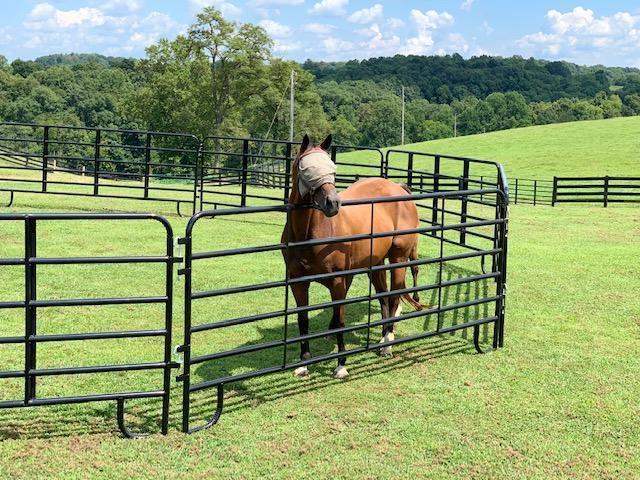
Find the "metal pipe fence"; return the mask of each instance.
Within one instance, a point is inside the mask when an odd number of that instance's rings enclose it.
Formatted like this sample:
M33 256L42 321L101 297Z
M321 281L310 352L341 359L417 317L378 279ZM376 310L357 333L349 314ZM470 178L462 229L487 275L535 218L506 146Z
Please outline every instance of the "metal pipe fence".
M0 301L0 312L10 310L22 312L24 316L23 331L20 335L0 337L0 346L13 345L23 347L24 368L19 370L0 371L0 379L24 379L23 398L0 401L1 409L108 401L115 401L117 405L117 423L123 434L128 437L139 436L127 428L125 421L125 402L130 399L159 398L162 402L160 425L162 433L167 433L169 422L169 400L171 381L171 370L177 366L171 361L173 290L173 233L171 225L164 217L148 214L0 214L0 224L16 223L23 224L24 238L23 254L16 258L0 258L0 267L14 267L23 269L24 294L22 298ZM78 256L49 257L38 254L38 245L47 239L38 234L38 226L64 222L87 221L103 223L108 222L125 222L138 221L159 223L163 227L166 252L162 256L122 256L116 257L82 256L84 252L78 252ZM42 298L39 292L44 282L40 270L45 266L57 268L73 265L81 266L98 265L133 265L137 264L156 264L164 266L163 282L164 294L152 296L127 296L112 298ZM86 307L105 306L137 306L150 304L159 305L163 308L163 324L160 328L101 332L67 333L40 333L39 318L43 310L61 308L77 314ZM115 364L102 364L86 366L39 367L39 346L43 344L60 344L70 342L87 342L103 340L119 341L160 338L164 344L162 357L151 362L143 361ZM38 380L56 376L74 377L80 375L106 374L117 375L136 371L159 371L162 375L162 387L154 390L117 390L113 392L78 395L42 396L38 394ZM3 354L4 363L11 359Z
M118 130L14 125L0 125L0 144L5 170L17 167L31 175L17 191L167 201L190 204L193 211L215 208L192 215L181 243L185 248L184 267L177 272L185 277L185 316L184 339L179 349L184 355L184 367L179 379L183 383L183 430L191 432L190 419L190 399L195 392L217 388L216 413L205 427L216 423L221 415L226 384L341 357L345 353L326 352L304 361L293 361L287 350L304 342L316 341L327 335L349 334L367 338L365 343L347 351L346 356L382 348L372 340L372 329L394 323L436 322L435 328L424 328L393 341L389 346L471 328L475 347L482 352L481 330L493 327L492 348L503 346L506 285L507 233L509 187L501 165L464 158L396 151L384 155L378 148L333 146L330 155L341 168L336 184L345 186L360 178L381 176L404 181L416 192L409 196L344 202L343 209L368 204L373 218L375 207L386 202L415 201L420 213L420 224L412 230L368 233L354 236L203 250L194 249L194 229L205 218L216 219L259 214L280 215L283 225L295 207L287 204L293 143L222 137L199 141L192 136ZM116 400L118 425L126 436L136 436L125 426L124 409L127 398L162 398L161 432L168 431L170 371L178 365L171 361L171 340L173 293L173 264L181 260L173 254L173 233L166 218L141 214L17 214L0 216L0 221L23 221L26 234L23 258L0 258L0 266L24 267L25 299L0 301L0 310L24 309L24 334L0 339L0 344L24 344L24 370L0 372L0 378L24 378L24 398L0 403L2 408ZM278 255L312 246L375 241L385 237L419 234L430 253L426 257L339 272L328 272L290 279L288 273L268 282L194 289L194 270L205 262L229 259L242 260L257 254ZM158 220L165 228L166 256L91 257L87 256L50 258L38 256L37 224L77 220L102 221ZM165 264L165 295L143 297L42 299L36 294L39 265L57 266L154 263ZM165 327L151 330L41 334L38 327L38 311L50 308L74 308L103 305L138 305L154 303L165 307ZM80 341L163 337L165 353L161 361L38 369L36 349L40 343ZM347 275L362 279L373 274L418 266L430 271L431 281L398 291L373 293L371 283L354 297L296 307L289 304L289 287L301 282L316 282ZM118 391L91 395L42 398L37 394L38 377L161 370L163 374L163 389L147 391ZM353 323L343 328L297 335L288 331L290 316L345 305L353 306L366 305L366 320ZM284 329L276 337L254 345L225 346L217 351L193 351L193 341L210 332L222 333L282 318ZM222 318L210 315L202 319L196 305L217 299L224 303L248 291L257 295L284 290L284 308ZM372 304L400 294L427 294L432 302L424 310L393 317L372 319ZM240 373L213 374L196 381L194 366L233 362L243 355L261 352L268 355L279 349L277 364L264 362ZM120 174L119 189L131 188L134 194L126 195L108 190L112 186L104 172ZM58 181L53 173L62 171L86 177L86 182ZM251 187L275 184L276 194L256 194ZM184 187L165 187L160 181L184 179ZM88 193L56 189L66 186L86 185ZM112 149L137 153L123 162ZM270 206L251 207L249 201L276 202ZM364 151L358 156L340 158L345 151ZM22 131L21 136L7 134L5 127ZM397 166L397 161L407 162L404 169ZM184 141L198 144L186 149ZM28 151L29 146L37 145L38 151ZM434 162L431 172L425 160ZM161 198L157 192L170 192Z
M489 188L457 191L446 191L343 202L342 209L367 204L371 211L371 226L367 233L346 236L293 241L287 235L283 242L258 245L200 250L196 227L205 219L213 220L230 217L244 217L268 214L281 216L282 225L290 225L290 214L298 208L311 208L287 205L206 211L193 216L187 225L185 237L178 240L185 248L185 264L179 274L184 275L185 295L184 343L177 348L184 355L183 370L178 380L183 383L182 430L189 434L213 426L222 416L225 385L404 343L472 328L474 346L481 353L480 330L485 326L493 326L492 348L503 347L505 311L508 225L508 197L505 189ZM249 264L256 255L283 253L287 259L295 249L366 242L371 250L376 239L419 234L432 249L430 257L399 262L338 271L311 273L303 277L289 278L288 269L269 268L276 276L266 282L213 288L193 285L205 262L209 269L225 269L224 262L217 266L210 263L231 258L238 264ZM288 293L292 285L340 278L369 277L375 273L419 266L431 268L435 278L431 281L408 288L373 293L371 281L354 296L314 304L293 306ZM428 223L409 230L374 231L372 222L376 206L384 203L414 201L419 206L426 204ZM329 327L315 332L296 335L289 331L291 316L342 306L354 307L365 305L363 318L342 328ZM419 311L376 319L372 318L372 302L383 301L393 296L418 293L430 295L432 304ZM345 334L357 336L360 344L345 351L327 352L311 358L292 359L291 348L324 337ZM229 309L222 314L200 306L204 302L222 297L239 299L229 304L241 304L242 295L250 292L262 298L278 298L282 306L254 304L252 309ZM211 352L211 338L225 338L225 332L237 328L253 327L264 330L268 324L273 333L260 341L234 346L224 343ZM215 412L204 425L192 428L191 403L195 392L217 389ZM399 323L432 322L436 324L381 344L373 340L373 328ZM251 363L238 374L233 371L247 355L260 354L262 362ZM459 204L466 201L481 207L474 216L448 204ZM213 363L219 367L202 379L197 379L196 367ZM447 277L447 271L460 261L475 262L473 269L458 269L453 277ZM436 202L435 221L431 221L432 202ZM491 270L486 269L485 257L490 257ZM206 336L213 331L216 337Z
M597 203L606 208L609 204L624 203L640 203L640 177L625 177L605 176L603 177L554 177L552 204L567 203Z

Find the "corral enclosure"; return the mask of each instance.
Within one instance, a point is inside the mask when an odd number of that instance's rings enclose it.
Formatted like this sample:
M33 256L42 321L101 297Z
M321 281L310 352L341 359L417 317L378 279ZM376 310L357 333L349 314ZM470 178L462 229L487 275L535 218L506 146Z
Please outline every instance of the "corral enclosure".
M192 393L225 385L301 365L295 352L305 338L296 335L295 309L287 292L290 284L280 252L293 246L277 243L290 209L282 206L289 191L293 143L224 138L197 139L187 135L24 125L4 125L1 189L20 195L45 194L52 197L93 198L167 203L187 204L192 212L213 207L213 212L194 217L179 243L187 249L174 257L171 230L152 235L142 218L110 216L4 216L4 222L13 224L12 252L7 253L5 262L14 275L4 283L8 300L0 306L14 315L13 327L2 333L22 367L10 364L1 375L14 382L6 391L5 407L117 400L119 421L124 433L124 400L158 397L163 399L162 431L167 431L170 390L171 351L175 345L184 358L184 431L189 431L189 407ZM343 187L360 178L382 176L410 185L417 193L404 199L416 201L420 211L420 253L421 280L409 293L421 292L425 306L422 312L404 313L395 344L463 330L463 336L477 345L501 346L504 321L504 280L506 275L507 189L504 174L495 163L454 157L351 147L333 147L329 153L340 168L337 183ZM348 306L347 354L378 349L378 329L392 320L380 317L379 300L367 278L374 267L353 273L357 278L345 302ZM324 288L316 287L311 294L312 331L308 335L315 358L310 363L337 358L332 340L325 339L328 322L324 311L332 305ZM173 263L185 261L185 324L183 344L172 327L172 320L182 317L174 311ZM245 207L266 202L276 206L255 211ZM13 332L26 313L24 331ZM164 254L150 247L164 244ZM372 216L379 200L371 200ZM374 232L389 236L403 232ZM191 229L199 219L195 235Z

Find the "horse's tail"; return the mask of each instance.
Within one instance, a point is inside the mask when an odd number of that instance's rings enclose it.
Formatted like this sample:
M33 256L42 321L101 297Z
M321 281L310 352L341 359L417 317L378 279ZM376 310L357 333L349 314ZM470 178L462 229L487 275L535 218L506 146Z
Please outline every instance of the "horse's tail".
M409 294L406 294L402 296L402 300L403 300L413 308L415 309L413 310L419 311L423 310L426 306L417 301L412 298Z
M407 193L411 194L412 192L411 188L406 184L400 184L400 185Z

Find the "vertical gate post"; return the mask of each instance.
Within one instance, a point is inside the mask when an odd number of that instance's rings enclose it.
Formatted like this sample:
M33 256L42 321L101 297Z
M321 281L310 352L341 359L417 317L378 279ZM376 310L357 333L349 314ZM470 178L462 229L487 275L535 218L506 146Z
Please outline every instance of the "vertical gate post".
M555 207L557 202L558 186L558 177L554 176L553 180L552 199L552 207Z
M290 194L290 190L291 186L290 184L291 178L292 152L292 144L287 142L285 153L286 160L285 161L285 172L284 195L284 204L288 203Z
M439 184L440 162L440 156L436 155L434 158L433 184L433 191L438 193L439 189ZM436 225L438 221L438 197L433 197L432 208L432 224Z
M407 184L410 189L412 188L413 180L414 157L414 156L413 152L408 154L407 169Z
M184 289L185 293L184 302L184 342L177 350L183 354L183 374L177 378L183 382L182 421L182 431L189 434L190 406L190 384L191 350L192 298L192 243L191 228L193 216L187 227L187 232L184 238L178 240L179 244L184 245L184 268L180 273L184 274Z
M463 177L461 183L461 189L464 191L468 190L469 184L469 176L470 164L468 160L464 160L463 167ZM461 204L461 213L460 222L464 224L467 222L468 204L467 197L466 195L462 197ZM463 227L460 232L460 243L464 245L466 241L466 235L467 231L466 227Z
M47 192L47 178L48 174L49 152L49 137L50 129L49 125L44 127L43 140L42 163L42 192Z
M24 366L25 370L25 392L24 401L25 407L36 395L36 377L29 373L36 368L36 343L34 339L37 331L37 308L31 304L37 299L36 265L33 261L37 254L37 244L36 237L37 231L35 218L27 216L25 220L25 321L25 362Z
M604 200L603 198L604 203L604 207L607 208L608 207L609 197L609 182L610 178L608 175L604 177Z
M241 207L245 207L247 204L247 194L248 172L249 144L249 140L244 138L243 142L242 165L241 190Z
M100 163L101 141L101 130L97 129L95 133L94 156L94 195L99 195L99 175Z
M146 136L145 155L145 160L144 183L144 198L147 199L149 198L149 180L151 172L151 165L150 167L151 159L151 145L152 139L150 131Z

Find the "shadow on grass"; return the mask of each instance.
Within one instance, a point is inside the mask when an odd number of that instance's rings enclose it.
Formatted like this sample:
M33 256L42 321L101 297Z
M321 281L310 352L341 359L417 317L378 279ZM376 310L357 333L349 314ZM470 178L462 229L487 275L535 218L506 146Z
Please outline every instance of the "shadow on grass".
M117 431L115 402L37 408L4 410L0 418L0 440L67 437L78 435L111 435ZM471 330L465 329L412 343L395 346L393 358L381 358L372 352L349 357L347 365L350 373L349 383L365 382L376 377L451 355L474 352ZM331 376L337 361L331 360L310 367L311 375L302 381L293 377L290 371L233 383L225 385L225 403L223 415L239 411L282 399L324 389L340 382ZM284 357L283 346L247 355L233 356L192 367L192 373L203 382L238 372L248 372L282 364ZM145 432L159 432L160 400L132 400L127 402L127 417L131 430ZM425 332L435 331L444 325L458 325L489 315L489 304L456 309L444 318L438 319L436 315L420 317L414 327ZM485 281L443 289L441 301L443 305L463 302L469 299L489 296L491 282ZM215 409L215 389L192 396L191 402L191 427L205 422ZM172 385L170 430L178 430L181 424L182 384ZM349 305L347 309L348 324L365 323L369 315L369 303ZM311 343L311 352L316 357L336 351L335 338L320 338ZM257 328L261 339L244 345L253 345L282 339L283 326L270 328ZM345 341L350 348L367 345L367 329L345 334ZM329 308L313 318L311 330L320 332L328 328L332 313ZM448 266L444 269L443 281L476 273L458 267ZM299 357L299 344L287 348L287 364L295 363ZM438 305L438 291L423 295L422 302L431 305ZM492 326L487 324L481 329L481 341L486 344L490 339ZM290 319L288 334L290 338L297 335L297 321ZM380 317L379 305L376 301L371 308L372 321ZM371 329L370 343L379 341L380 328Z

